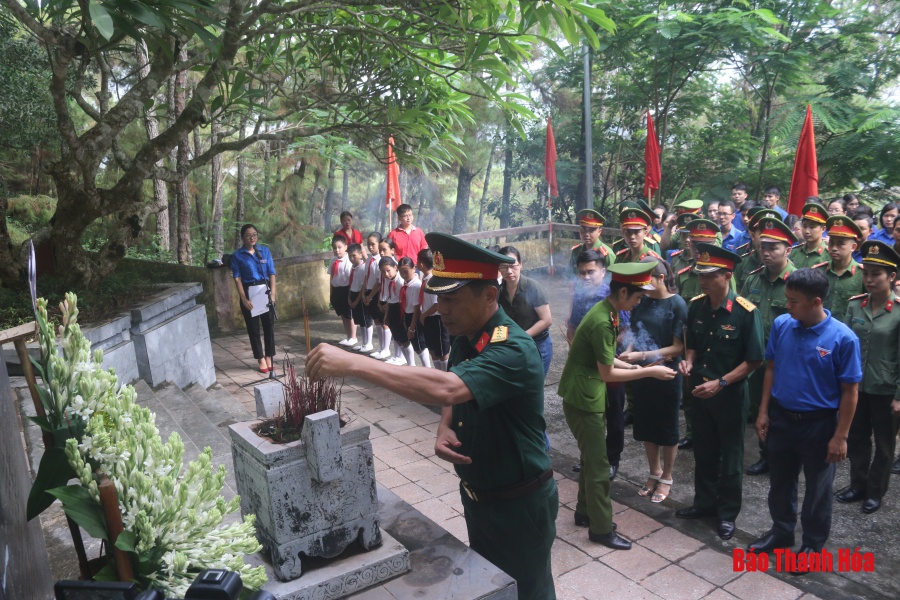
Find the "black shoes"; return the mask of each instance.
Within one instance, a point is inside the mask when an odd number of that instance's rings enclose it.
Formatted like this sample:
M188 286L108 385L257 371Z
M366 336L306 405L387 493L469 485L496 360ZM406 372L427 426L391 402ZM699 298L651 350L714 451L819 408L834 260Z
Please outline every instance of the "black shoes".
M626 411L624 414L623 419L623 425L626 426L633 425L634 419L632 413Z
M588 527L590 524L590 519L588 515L576 512L574 514L574 522L576 526L583 527Z
M747 548L748 551L754 551L758 553L767 553L779 548L789 548L793 546L795 542L793 536L787 537L779 537L771 530L750 544Z
M619 468L618 464L614 465L610 465L609 472L609 480L612 481L615 479Z
M729 521L723 520L719 522L717 529L717 533L720 538L724 540L730 540L734 536L735 530L735 525L734 521Z
M790 574L794 576L800 576L805 575L810 572L811 563L809 555L819 553L812 547L804 545L798 550L795 556L796 564L797 565L794 569L789 571ZM802 553L807 555L805 563L806 567L805 569L800 567L800 556Z
M579 463L577 463L572 466L572 471L578 473L576 472L580 472L581 468L581 464Z
M716 515L716 509L701 509L691 506L676 511L675 516L682 519L696 519L708 517Z
M693 443L691 438L686 438L680 439L677 445L679 450L689 450L693 448Z
M900 474L900 457L898 457L893 464L890 470L892 474Z
M761 458L760 460L746 468L745 473L752 476L760 475L765 474L769 472L769 464L767 460Z
M589 531L589 540L594 542L616 550L627 550L631 549L632 543L618 535L614 527L612 531L606 534L596 534Z
M870 514L876 512L881 506L881 499L875 498L867 498L862 506L862 512L866 514Z
M853 503L861 501L865 498L865 493L861 490L857 490L852 488L848 488L836 494L835 497L840 503Z

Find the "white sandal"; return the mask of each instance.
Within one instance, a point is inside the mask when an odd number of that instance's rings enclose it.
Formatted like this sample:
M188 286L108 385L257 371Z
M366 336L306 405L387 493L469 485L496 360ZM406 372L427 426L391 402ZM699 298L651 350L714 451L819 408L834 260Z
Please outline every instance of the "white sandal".
M647 497L651 495L655 490L656 486L655 484L652 489L645 484L638 492L638 495L642 497ZM660 480L660 476L652 475L652 474L648 476L648 484L651 480L659 482Z
M668 496L671 492L671 487L674 483L673 479L667 479L669 480L659 478L658 481L658 485L661 484L670 485L669 493L665 494L658 493L654 489L654 492L651 498L651 502L656 503L660 503L664 501Z

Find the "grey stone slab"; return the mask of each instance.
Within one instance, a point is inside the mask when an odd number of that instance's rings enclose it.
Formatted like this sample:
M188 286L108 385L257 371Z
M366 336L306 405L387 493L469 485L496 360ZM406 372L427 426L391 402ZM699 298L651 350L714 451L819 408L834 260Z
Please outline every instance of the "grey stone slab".
M130 340L125 340L114 346L104 350L102 365L103 369L114 369L120 386L131 383L140 378L136 359L134 343Z
M141 377L154 387L168 381L183 388L195 382L207 387L215 383L215 369L204 306L194 306L189 310L146 331L133 333L137 363Z
M89 324L81 331L91 343L94 349L99 348L104 349L107 347L124 340L130 339L130 335L129 330L131 326L131 319L129 314L123 314L112 318L104 322L96 324Z
M184 392L174 385L168 385L161 389L157 395L168 413L174 420L186 436L190 438L200 450L210 446L214 457L226 455L230 452L230 445L226 432L222 431L207 418L202 411Z
M134 323L145 322L161 314L187 302L202 293L202 285L198 283L174 283L165 285L165 287L155 294L143 304L131 310L131 318Z
M263 419L273 417L280 411L284 398L284 387L279 381L273 381L254 386L254 394L256 405L256 416Z
M302 436L306 450L306 457L313 477L321 483L327 483L339 479L343 474L343 463L341 453L340 423L337 413L332 409L306 416L303 427Z
M261 564L265 566L270 581L262 588L271 593L279 600L326 600L342 598L378 585L409 571L410 567L409 553L403 545L389 535L382 533L382 545L369 551L361 551L353 547L337 558L324 561L305 572L300 578L287 582L281 582L276 579L272 567L261 554L254 555L247 561L254 565Z

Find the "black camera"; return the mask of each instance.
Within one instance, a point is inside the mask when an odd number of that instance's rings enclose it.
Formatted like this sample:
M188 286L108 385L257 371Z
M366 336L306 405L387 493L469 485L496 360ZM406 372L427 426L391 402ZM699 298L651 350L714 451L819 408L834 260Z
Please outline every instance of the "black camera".
M134 583L70 581L61 580L55 584L55 595L57 600L180 600L178 599L166 599L162 592L151 590L141 592ZM237 600L244 588L239 573L220 569L208 569L198 575L185 594L184 600ZM275 596L269 592L261 590L250 595L249 600L275 600Z

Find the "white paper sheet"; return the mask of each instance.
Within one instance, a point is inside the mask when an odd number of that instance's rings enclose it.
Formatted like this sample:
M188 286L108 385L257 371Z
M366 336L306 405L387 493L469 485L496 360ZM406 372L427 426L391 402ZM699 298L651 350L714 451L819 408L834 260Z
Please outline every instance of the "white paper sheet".
M248 299L253 307L251 310L251 316L257 316L265 313L269 311L268 302L268 297L266 293L267 285L255 285L248 288Z

